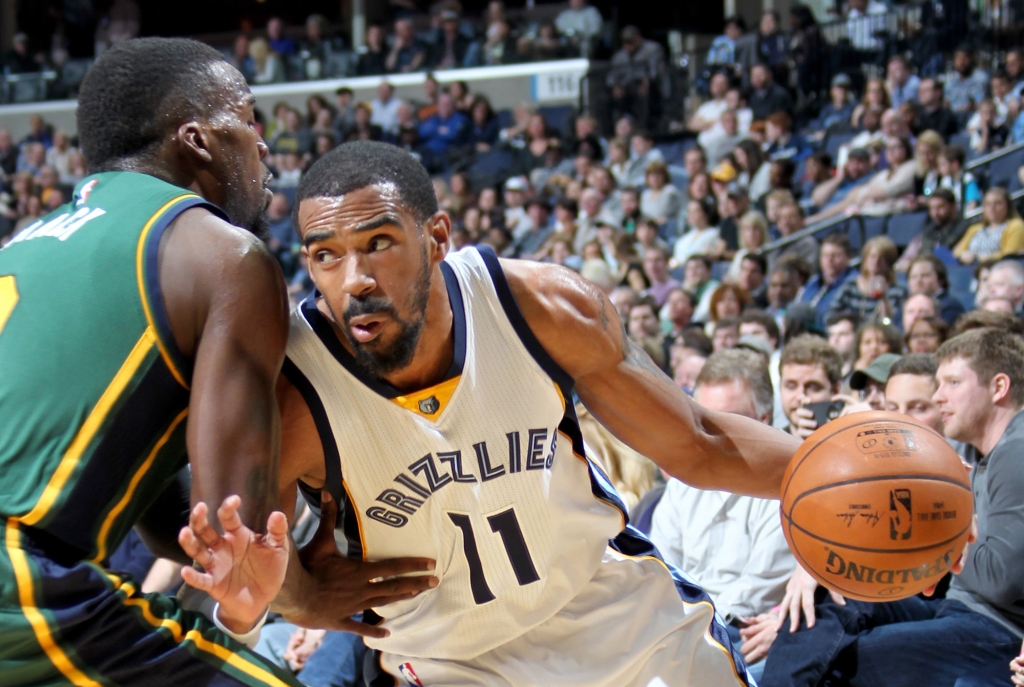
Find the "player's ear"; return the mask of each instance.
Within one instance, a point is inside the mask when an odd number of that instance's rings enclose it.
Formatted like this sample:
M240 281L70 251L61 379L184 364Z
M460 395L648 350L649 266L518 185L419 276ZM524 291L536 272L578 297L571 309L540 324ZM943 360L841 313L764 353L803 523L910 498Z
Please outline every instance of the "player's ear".
M427 221L425 232L432 261L439 263L444 259L450 246L451 221L446 212L438 211Z
M207 164L214 158L210 149L211 140L199 122L190 121L181 124L177 131L177 139L188 155L196 158Z

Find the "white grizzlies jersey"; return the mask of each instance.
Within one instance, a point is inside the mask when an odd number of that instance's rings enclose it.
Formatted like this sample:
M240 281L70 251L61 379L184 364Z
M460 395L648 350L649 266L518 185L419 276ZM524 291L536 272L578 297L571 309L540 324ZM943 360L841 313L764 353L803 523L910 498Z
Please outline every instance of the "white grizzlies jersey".
M373 560L411 556L436 559L439 586L412 599L375 609L391 637L365 640L372 648L405 656L465 661L510 641L547 620L577 596L594 575L610 542L626 527L622 504L602 473L586 459L572 404L572 380L554 363L529 330L492 251L469 249L451 254L441 266L454 315L455 358L445 382L405 396L361 372L311 298L293 313L285 373L310 405L327 456L328 484L345 508L340 525L350 556Z

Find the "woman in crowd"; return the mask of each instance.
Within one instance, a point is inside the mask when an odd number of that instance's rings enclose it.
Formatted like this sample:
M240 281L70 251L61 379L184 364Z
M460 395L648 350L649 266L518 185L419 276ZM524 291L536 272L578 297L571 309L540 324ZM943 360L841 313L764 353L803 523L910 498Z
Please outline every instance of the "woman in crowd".
M499 136L499 124L488 98L482 95L478 95L474 97L470 112L471 120L468 135L468 145L478 152L487 152L497 143Z
M691 199L688 205L687 217L688 231L676 241L673 251L672 266L677 267L685 265L690 256L698 254L707 254L715 247L720 237L718 228L719 218L718 211L709 197L702 200Z
M620 186L626 181L630 160L630 154L629 145L625 140L619 139L614 139L608 143L608 168Z
M465 81L460 80L451 82L448 86L447 92L452 97L456 110L468 115L476 101L476 97L471 94L469 90L468 85Z
M710 302L710 327L706 327L706 331L714 331L714 324L721 320L730 318L734 319L739 317L751 300L749 294L742 288L737 285L729 283L723 283L714 290Z
M869 109L884 111L891 107L891 100L882 78L874 78L867 81L862 101L854 110L851 119L851 125L855 128L861 127L861 120L865 111Z
M661 225L665 224L670 218L675 218L681 210L682 202L682 197L678 189L670 183L670 177L667 165L663 161L657 160L650 163L646 169L646 187L641 196L640 210L643 215L654 218Z
M767 241L769 228L767 218L761 213L755 210L750 210L740 218L739 227L739 235L740 248L734 257L725 279L734 283L739 276L743 259L747 254L758 251Z
M898 329L891 325L883 324L877 321L871 321L861 326L857 333L856 344L857 357L854 366L854 370L864 370L879 356L885 353L900 353L902 349L902 339Z
M370 140L379 141L382 137L382 130L380 126L371 123L371 107L365 102L356 103L354 110L354 124L347 138L348 141L363 140Z
M271 49L267 41L262 38L256 38L250 42L249 53L254 65L254 75L253 79L255 84L265 84L280 83L285 81L285 72L283 64L279 55Z
M920 133L915 144L915 152L914 193L918 203L923 205L927 203L927 198L940 184L942 176L940 170L940 160L945 148L945 144L941 135L934 131L927 130Z
M876 316L884 318L892 318L895 312L899 310L907 296L907 291L905 287L897 283L895 271L893 267L898 257L898 250L892 240L885 236L878 236L868 241L862 249L860 272L856 278L848 280L841 286L829 307L828 315L846 311L857 313L865 321ZM901 345L896 345L895 350L899 350Z
M329 105L322 95L315 94L308 97L306 102L307 108L307 126L316 128L321 112L325 110L329 111L331 115L330 120L333 124L334 116L334 108Z
M463 210L468 207L474 202L474 198L470 183L464 174L460 173L454 173L449 180L449 188L448 205L445 209L456 216L462 214Z
M1007 190L1001 187L993 187L986 192L983 201L982 221L971 225L954 248L953 252L962 264L974 264L1000 258L1024 250L1024 222L1020 218Z
M627 266L626 272L621 285L631 287L636 293L641 293L647 290L651 285L650 281L640 263L632 263Z
M712 192L712 186L709 175L705 172L700 172L691 178L688 187L688 197L690 201L696 200L702 202L706 201L717 208L717 202Z
M522 151L520 159L520 170L527 175L532 170L545 166L546 156L551 139L546 121L540 113L531 115L527 126L526 133L527 143Z
M752 140L746 140L740 142L734 150L732 155L738 174L735 182L747 186L750 198L755 201L761 198L770 189L770 166L767 162L760 146Z
M949 327L941 318L933 316L925 316L914 321L904 338L905 352L911 353L933 354L946 339Z
M808 225L842 214L858 214L876 216L892 214L909 208L914 200L913 195L915 174L919 166L917 161L911 158L912 148L909 139L902 137L890 137L886 143L885 154L888 168L880 171L868 182L851 190L844 199L807 218Z

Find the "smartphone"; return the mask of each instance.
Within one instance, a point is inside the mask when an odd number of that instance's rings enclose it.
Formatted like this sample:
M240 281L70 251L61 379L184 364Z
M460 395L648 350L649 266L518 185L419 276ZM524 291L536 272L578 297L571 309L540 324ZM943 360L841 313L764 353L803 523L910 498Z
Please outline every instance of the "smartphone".
M841 401L826 401L816 403L806 404L804 407L808 409L813 413L816 424L820 427L830 421L838 418L845 406L845 402Z

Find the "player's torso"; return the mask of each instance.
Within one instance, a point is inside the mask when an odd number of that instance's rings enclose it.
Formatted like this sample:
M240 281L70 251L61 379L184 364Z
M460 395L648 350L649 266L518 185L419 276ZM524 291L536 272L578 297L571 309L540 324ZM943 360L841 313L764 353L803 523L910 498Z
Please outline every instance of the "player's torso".
M70 203L23 230L0 254L0 418L0 516L12 516L76 549L73 555L103 560L139 514L143 503L184 463L183 443L189 369L176 353L159 290L156 265L160 234L170 221L188 207L205 204L197 195L144 174L116 172L94 175L80 182Z
M469 658L505 642L548 618L576 595L596 570L609 540L623 528L622 512L596 496L575 419L572 402L526 348L503 309L483 260L474 249L451 255L443 267L455 316L456 360L449 381L404 397L363 379L312 302L306 304L294 314L288 359L315 390L333 434L324 451L338 455L347 503L343 529L350 553L374 560L402 556L423 556L437 559L438 588L412 600L377 609L393 635L373 646L401 654L456 659Z

